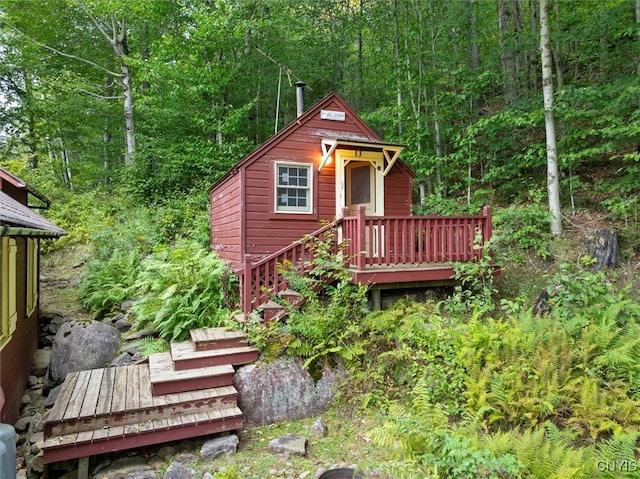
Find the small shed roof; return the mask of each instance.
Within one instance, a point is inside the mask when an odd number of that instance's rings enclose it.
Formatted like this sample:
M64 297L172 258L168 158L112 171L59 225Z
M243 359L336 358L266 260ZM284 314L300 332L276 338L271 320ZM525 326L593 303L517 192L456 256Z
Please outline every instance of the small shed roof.
M14 175L10 173L6 170L0 167L0 179L7 182L15 187L26 191L44 203L44 206L34 206L34 208L45 209L49 208L50 204L50 200L43 194L33 187Z
M0 236L23 236L56 237L66 235L66 231L60 228L50 221L5 193L0 190Z

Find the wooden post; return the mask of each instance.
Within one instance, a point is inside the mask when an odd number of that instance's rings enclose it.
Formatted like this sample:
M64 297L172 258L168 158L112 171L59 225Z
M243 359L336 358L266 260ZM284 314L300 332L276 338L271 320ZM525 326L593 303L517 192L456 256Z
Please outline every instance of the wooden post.
M381 304L381 290L378 288L372 288L371 291L370 289L371 293L372 305L373 311L379 311L382 309Z
M357 253L356 263L357 269L362 272L365 268L366 260L366 209L364 205L358 205L357 212L356 255Z
M490 240L492 233L492 223L491 206L484 206L482 210L482 215L485 216L485 221L483 233L483 241L485 242Z
M83 457L78 459L78 479L88 479L89 465L89 457Z
M244 271L243 276L241 297L242 299L242 309L244 314L249 314L253 308L251 306L252 302L252 295L251 286L252 282L251 277L251 266L250 255L246 254L244 258Z
M618 250L617 235L614 229L609 230L598 230L594 232L593 236L590 240L588 247L590 255L596 259L597 261L593 268L594 271L599 271L605 268L616 268L619 259Z

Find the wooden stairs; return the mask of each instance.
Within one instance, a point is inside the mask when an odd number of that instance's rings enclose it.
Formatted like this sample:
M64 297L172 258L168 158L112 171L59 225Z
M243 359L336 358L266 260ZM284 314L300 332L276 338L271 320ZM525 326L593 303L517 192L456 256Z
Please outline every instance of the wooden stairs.
M69 373L54 405L45 415L43 423L45 441L43 448L45 464L76 458L84 459L94 455L238 429L242 427L243 413L237 406L237 392L233 385L234 366L253 362L259 357L258 349L248 345L243 332L227 330L223 328L205 328L191 331L191 337L188 341L171 343L171 352L151 354L147 363Z

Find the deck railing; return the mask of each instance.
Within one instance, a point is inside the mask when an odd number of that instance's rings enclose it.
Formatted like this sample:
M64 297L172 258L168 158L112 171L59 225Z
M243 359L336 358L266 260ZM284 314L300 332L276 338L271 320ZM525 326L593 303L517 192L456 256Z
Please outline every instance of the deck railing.
M489 207L484 207L481 215L453 216L365 216L364 208L359 208L356 216L341 218L342 239L348 239L349 243L345 250L351 260L351 266L361 270L371 265L386 266L409 264L440 263L473 261L482 257L482 246L491 236L491 215Z
M299 275L303 275L313 261L315 248L314 244L324 239L334 237L337 231L336 226L340 220L337 220L312 233L284 248L256 262L251 262L251 255L245 255L244 268L239 272L241 287L241 297L243 313L247 314L268 301L272 297L289 288L285 273L286 267L294 267Z
M464 262L480 259L483 253L482 246L491 238L492 230L490 207L484 207L481 215L457 216L366 216L364 206L359 206L356 216L348 216L348 210L344 208L342 217L286 247L256 262L252 262L250 255L245 257L244 267L240 272L242 307L245 314L264 304L273 296L287 289L288 283L281 265L291 265L302 275L310 266L314 252L314 243L328 239L335 239L334 245L339 243L350 268L363 271L368 267L385 267L414 264Z

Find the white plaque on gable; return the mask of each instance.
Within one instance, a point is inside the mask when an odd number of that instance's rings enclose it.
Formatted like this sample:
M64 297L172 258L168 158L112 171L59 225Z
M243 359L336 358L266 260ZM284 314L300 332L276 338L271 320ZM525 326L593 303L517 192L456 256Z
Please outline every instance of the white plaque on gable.
M321 110L321 119L331 120L336 121L345 121L346 117L346 116L345 112L341 111Z

